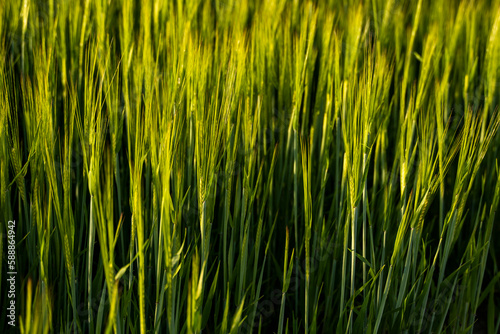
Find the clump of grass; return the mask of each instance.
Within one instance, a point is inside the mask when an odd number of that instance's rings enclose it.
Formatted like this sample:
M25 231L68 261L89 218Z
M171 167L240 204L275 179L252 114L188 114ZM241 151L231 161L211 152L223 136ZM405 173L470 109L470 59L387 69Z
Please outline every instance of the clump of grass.
M157 1L64 1L14 0L0 3L0 137L0 233L5 234L7 221L16 219L19 325L21 332L104 332L235 333L258 332L298 333L363 332L496 332L500 329L498 290L498 207L500 199L498 86L500 4L496 1L334 1ZM6 273L1 257L0 274Z

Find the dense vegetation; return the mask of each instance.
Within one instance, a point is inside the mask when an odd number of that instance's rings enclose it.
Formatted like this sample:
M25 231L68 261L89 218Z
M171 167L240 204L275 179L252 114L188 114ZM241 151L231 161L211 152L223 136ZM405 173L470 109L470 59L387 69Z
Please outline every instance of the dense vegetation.
M0 2L0 170L1 328L12 329L6 316L8 237L16 235L16 329L26 333L50 332L261 333L421 333L499 332L500 322L499 219L500 181L499 158L500 48L500 0L371 0L290 1L284 0L134 0L5 0ZM16 220L15 233L9 231L10 220Z

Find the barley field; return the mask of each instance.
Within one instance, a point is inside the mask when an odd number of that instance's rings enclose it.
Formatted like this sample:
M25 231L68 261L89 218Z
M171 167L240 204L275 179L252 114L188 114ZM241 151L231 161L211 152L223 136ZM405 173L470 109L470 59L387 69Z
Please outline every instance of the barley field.
M0 0L0 333L10 333L500 333L500 214L496 214L500 199L500 0Z

